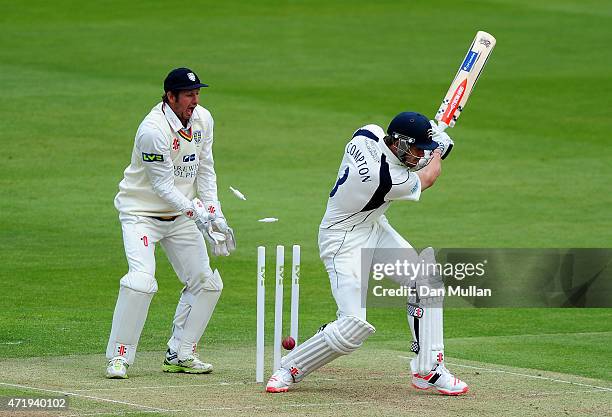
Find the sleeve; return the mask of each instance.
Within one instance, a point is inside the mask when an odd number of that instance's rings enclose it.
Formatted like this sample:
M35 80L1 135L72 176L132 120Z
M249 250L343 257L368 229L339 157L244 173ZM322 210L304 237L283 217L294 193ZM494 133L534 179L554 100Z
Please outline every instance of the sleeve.
M392 173L392 187L390 191L387 195L387 199L392 200L400 200L417 201L420 199L421 189L420 177L415 173L405 169L395 170Z
M137 147L143 156L143 163L144 169L150 181L152 188L155 193L178 211L184 212L192 207L191 202L175 187L174 178L174 168L170 153L170 145L161 131L149 129L144 129L139 134L136 140Z
M208 127L204 138L203 139L203 145L199 157L199 166L197 176L197 190L199 198L203 201L208 202L213 202L218 201L217 190L216 173L214 167L214 161L212 149L213 145L213 135L214 123L212 117L208 114Z

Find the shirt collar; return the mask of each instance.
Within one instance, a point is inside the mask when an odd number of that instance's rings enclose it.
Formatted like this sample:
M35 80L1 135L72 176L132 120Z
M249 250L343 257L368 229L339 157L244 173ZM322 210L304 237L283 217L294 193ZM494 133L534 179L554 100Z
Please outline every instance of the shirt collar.
M164 113L165 117L173 131L177 132L183 129L190 129L194 121L199 119L199 115L197 111L197 106L194 110L190 119L186 127L183 127L182 123L170 107L170 106L165 103L162 103L162 112Z

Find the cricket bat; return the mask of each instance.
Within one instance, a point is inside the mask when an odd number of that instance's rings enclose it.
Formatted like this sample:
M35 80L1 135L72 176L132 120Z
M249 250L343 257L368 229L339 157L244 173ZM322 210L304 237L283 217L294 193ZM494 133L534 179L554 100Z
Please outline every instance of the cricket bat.
M453 127L461 113L494 47L496 43L496 39L489 33L482 31L478 31L447 93L435 117L438 122L439 127L444 130L448 127Z

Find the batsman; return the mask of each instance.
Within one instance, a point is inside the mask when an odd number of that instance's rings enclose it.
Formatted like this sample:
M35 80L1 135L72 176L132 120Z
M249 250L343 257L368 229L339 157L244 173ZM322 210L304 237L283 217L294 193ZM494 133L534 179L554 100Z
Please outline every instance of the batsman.
M297 347L282 359L281 366L269 379L266 390L273 393L284 392L307 375L335 359L353 352L376 330L367 320L361 293L365 290L361 276L361 262L371 264L384 258L387 247L411 251L412 246L389 224L385 214L392 201L419 201L422 192L432 187L441 172L441 163L449 154L454 144L451 138L434 122L416 112L402 112L391 121L386 131L373 123L356 130L346 146L336 183L330 193L325 214L320 225L319 234L320 257L324 263L329 276L332 292L338 307L336 320L322 326L316 334ZM450 373L444 362L442 296L432 290L431 295L411 299L406 312L413 339L411 350L418 354L410 362L413 387L424 390L433 389L444 395L458 395L468 392L468 385ZM413 285L440 289L443 285L441 276L421 274ZM433 248L429 248L420 253L427 264L435 263ZM372 259L362 259L363 248L374 249Z

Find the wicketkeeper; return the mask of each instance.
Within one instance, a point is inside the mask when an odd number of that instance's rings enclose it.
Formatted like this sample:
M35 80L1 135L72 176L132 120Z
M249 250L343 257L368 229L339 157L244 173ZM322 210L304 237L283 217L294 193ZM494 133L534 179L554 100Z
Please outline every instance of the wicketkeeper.
M266 388L268 392L285 392L293 385L315 370L337 358L355 351L376 329L366 321L366 310L362 303L363 286L361 277L360 262L378 262L377 256L385 257L384 248L396 248L408 250L411 246L389 223L384 214L393 200L418 201L422 192L432 186L441 172L441 160L447 157L453 146L451 138L420 113L402 112L392 120L386 131L374 124L364 126L355 132L346 147L336 183L330 193L326 212L320 226L319 237L320 256L329 275L333 295L338 306L337 319L321 327L315 335L297 347L282 359L281 366L270 378ZM434 388L444 395L458 395L467 392L468 386L450 373L444 365L442 313L442 296L412 298L407 310L408 321L413 335L412 350L418 354L410 363L413 385L420 389ZM416 286L439 288L443 285L441 277L424 275L417 278ZM373 259L362 261L361 248L375 248ZM435 263L433 249L427 248L422 254L427 264Z
M172 332L162 369L166 372L207 373L212 371L212 365L201 361L196 354L196 347L206 328L222 291L223 285L219 272L211 269L205 241L214 255L229 255L235 248L234 236L223 215L218 198L212 150L213 140L213 119L209 111L199 105L199 89L205 86L194 72L187 68L178 68L171 71L165 79L163 100L154 107L141 123L136 134L130 165L126 168L115 202L122 228L125 251L129 269L121 279L106 355L109 360L106 373L108 378L127 378L127 367L133 364L139 339L145 322L151 300L158 289L155 273L155 245L160 243L184 287L175 313Z

